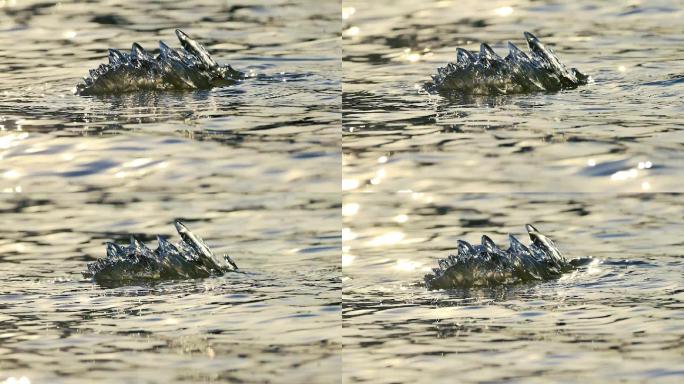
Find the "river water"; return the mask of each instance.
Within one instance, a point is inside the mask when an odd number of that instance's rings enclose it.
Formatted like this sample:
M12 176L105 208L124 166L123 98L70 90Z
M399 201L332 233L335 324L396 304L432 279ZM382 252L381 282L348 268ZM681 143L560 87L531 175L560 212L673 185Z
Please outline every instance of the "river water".
M343 376L346 382L398 383L509 382L681 382L684 375L681 363L684 352L684 284L683 271L684 194L644 194L624 195L602 194L469 194L399 193L391 195L359 194L344 196L343 258ZM524 227L529 222L555 241L567 259L594 256L594 262L554 281L494 289L428 291L421 285L424 275L437 265L437 260L455 252L457 239L479 244L481 235L488 235L503 248L508 248L508 232L529 244Z
M519 382L682 382L684 378L684 280L682 276L684 195L661 193L683 191L684 136L682 92L684 71L681 2L423 1L343 1L343 381L348 382L388 383ZM455 59L456 47L478 50L480 42L487 42L504 57L508 40L527 51L522 32L533 32L568 65L592 76L592 84L556 93L449 99L425 92L422 86L438 68ZM486 234L506 249L508 232L526 241L525 223L532 224L556 241L567 258L594 256L594 262L554 281L496 289L428 291L422 286L423 277L441 259L454 252L459 238L476 244Z
M340 226L340 4L308 1L230 2L196 1L159 4L151 1L68 2L0 1L0 192L0 276L0 382L24 378L34 383L150 382L339 382L341 337ZM118 96L80 97L71 92L88 70L106 61L107 48L129 49L133 41L154 52L160 39L177 48L174 29L178 27L205 45L219 63L227 63L251 76L236 86L193 92L139 93ZM154 247L156 233L178 241L172 221L180 217L219 254L229 253L244 273L215 278L106 289L80 277L86 263L105 255L104 241L126 242L131 233Z
M574 191L595 192L682 191L681 175L684 171L684 137L682 92L684 71L682 27L683 3L664 1L599 3L592 1L555 2L549 1L345 1L343 62L344 176L346 189L384 192L400 190L457 192ZM509 53L505 43L511 41L527 52L523 31L532 32L555 51L562 62L592 76L593 84L558 93L454 100L421 92L422 85L442 66L455 59L456 47L478 50L481 42L489 43L502 57Z
M682 26L684 3L666 1L597 3L588 1L320 1L298 0L160 2L119 0L97 2L0 0L0 277L0 383L370 382L374 383L533 382L680 382L684 380L683 193L684 156ZM561 92L503 96L446 98L426 92L423 87L437 68L455 59L456 47L476 50L485 41L503 56L509 40L524 48L523 31L533 32L567 64L593 77L589 85ZM178 49L176 27L205 45L218 63L227 63L249 76L236 85L199 91L149 92L83 97L72 94L78 81L107 59L107 48L128 49L134 41L156 54L159 39ZM454 250L459 238L475 244L485 233L505 248L508 232L525 239L525 223L531 223L555 241L567 258L593 257L593 261L552 281L488 289L426 291L422 276ZM173 221L180 218L218 254L229 254L242 271L210 278L108 288L81 277L87 263L104 256L107 240L124 244L132 234L154 248L157 233L177 242Z

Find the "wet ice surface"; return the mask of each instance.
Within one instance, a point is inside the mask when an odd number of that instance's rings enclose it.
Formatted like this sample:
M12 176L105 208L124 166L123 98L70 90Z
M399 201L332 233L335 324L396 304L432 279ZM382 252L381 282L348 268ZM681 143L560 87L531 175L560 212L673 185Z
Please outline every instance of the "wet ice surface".
M253 382L276 381L283 378L297 382L332 382L340 378L340 335L339 198L329 194L290 193L253 196L229 193L215 194L119 193L113 194L93 192L5 197L0 198L0 272L4 282L0 290L0 367L4 378L26 376L34 382L221 382L230 380ZM155 235L176 236L171 224L176 217L184 218L217 254L230 254L244 273L229 273L219 277L165 282L155 285L103 288L80 276L88 261L105 256L105 241L125 242L131 233L150 246L156 242Z
M0 378L27 376L33 382L183 382L246 381L332 382L339 379L340 270L339 265L340 94L339 4L272 1L259 4L202 2L157 4L143 1L99 4L19 2L7 1L0 10L0 189L0 256L0 274L5 277L0 293ZM215 59L253 76L239 85L194 92L145 92L103 97L74 96L71 91L88 70L107 61L107 48L129 49L134 40L147 48L157 47L159 39L168 41L178 27L203 43ZM105 289L81 278L87 262L105 256L105 241L126 242L130 233L153 247L156 233L174 238L173 219L182 219L218 254L229 253L245 273L141 287Z
M683 224L684 195L538 194L455 194L416 193L380 194L355 193L345 196L343 242L343 375L345 382L401 383L426 382L435 383L499 381L516 382L618 382L681 382L684 377L680 362L684 353L684 262ZM483 233L504 244L508 233L518 233L525 222L531 222L552 239L567 258L594 256L597 261L548 282L489 289L427 291L422 285L423 276L437 261L455 250L458 239L476 242Z
M666 2L595 4L589 1L565 3L511 1L506 3L433 1L365 2L345 1L343 83L344 143L343 153L345 188L381 192L402 190L459 192L508 191L682 191L681 176L684 172L682 102L684 63L682 59L681 8ZM594 84L560 92L490 97L446 98L421 92L420 88L438 68L456 59L456 47L477 50L483 41L505 55L508 40L523 48L522 31L530 31L551 47L566 66L577 68L594 78Z

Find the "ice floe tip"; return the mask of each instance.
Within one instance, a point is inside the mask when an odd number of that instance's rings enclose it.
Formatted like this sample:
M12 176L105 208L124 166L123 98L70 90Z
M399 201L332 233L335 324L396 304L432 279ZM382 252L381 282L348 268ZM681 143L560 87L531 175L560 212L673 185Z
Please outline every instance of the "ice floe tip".
M175 220L174 222L175 228L176 228L178 233L180 234L183 232L189 231L187 227L183 224L181 220Z
M481 239L481 245L484 247L486 251L490 252L494 252L496 249L496 245L492 239L486 235L483 235Z

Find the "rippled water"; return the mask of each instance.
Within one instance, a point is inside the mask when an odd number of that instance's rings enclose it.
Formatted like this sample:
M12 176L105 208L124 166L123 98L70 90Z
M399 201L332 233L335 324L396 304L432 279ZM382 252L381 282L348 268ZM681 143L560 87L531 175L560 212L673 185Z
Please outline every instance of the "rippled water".
M339 3L303 1L221 2L202 1L184 2L118 1L101 3L0 1L0 192L0 274L5 278L0 293L0 381L24 376L33 382L332 382L339 381L341 337L339 333L341 304L340 261L340 30ZM193 92L145 92L117 96L83 97L72 95L75 84L92 68L106 61L107 48L129 49L133 41L154 52L159 40L179 48L173 29L180 28L204 44L216 59L252 76L236 86ZM245 274L228 274L223 277L108 289L81 278L86 262L105 255L104 241L125 242L131 233L153 246L156 233L178 240L172 223L180 217L218 253L229 253Z
M684 71L681 2L659 1L597 3L593 1L558 2L544 1L402 1L345 1L343 36L344 179L347 190L390 192L400 190L457 192L552 191L681 191L684 168L684 131L681 118L684 108L681 99ZM506 41L525 47L523 31L531 31L555 51L564 63L592 76L594 84L562 92L488 98L446 99L420 90L440 66L454 60L457 46L477 51L481 42L488 42L501 56L507 54Z
M302 190L339 193L340 115L339 5L327 2L263 2L258 5L203 2L164 4L137 1L99 4L4 2L0 14L0 142L0 189L28 192L57 191L79 191L97 189L195 191L199 189L264 192L286 189L293 182ZM129 49L134 41L151 51L157 48L159 39L174 47L180 46L173 32L179 27L205 45L219 63L225 63L254 76L239 85L194 92L137 93L105 97L84 97L72 95L73 88L89 69L107 61L107 48Z
M209 382L234 381L265 382L284 377L294 381L328 381L340 378L340 335L339 200L334 194L278 194L250 196L239 193L201 194L91 192L4 197L0 201L0 271L4 283L0 289L0 372L7 376L31 378L32 382ZM104 256L104 242L113 240L125 244L130 233L152 246L156 234L166 235L175 242L178 238L171 221L183 217L190 228L202 237L217 254L229 253L244 273L229 273L221 277L108 289L101 288L80 275L87 261Z
M396 383L429 382L681 382L684 375L681 363L684 356L684 241L684 195L652 194L621 195L603 194L464 194L412 193L383 194L355 193L344 196L343 307L343 377L346 382ZM421 284L423 275L436 265L437 260L455 251L457 239L477 242L483 233L505 246L508 232L525 239L525 223L533 223L556 243L567 258L594 256L594 262L557 280L505 288L440 291L427 291Z
M683 244L684 196L676 194L624 194L638 192L681 191L684 160L681 90L684 73L681 2L666 2L436 1L343 1L343 28L343 381L349 382L397 383L430 382L681 382L684 378ZM504 57L508 40L524 48L523 31L533 32L568 65L592 76L592 84L563 92L494 97L446 98L422 90L436 69L454 60L457 46L475 50L485 41ZM524 224L531 223L553 239L568 258L594 256L595 261L554 281L492 289L428 291L422 285L423 275L454 250L459 239L477 243L484 234L507 248L507 233L526 239Z
M528 1L318 1L302 0L155 2L145 0L96 2L0 0L0 277L0 383L83 382L376 382L681 382L684 378L683 200L681 177L684 172L682 3L662 1L619 3ZM592 76L591 84L563 92L489 97L442 97L422 88L438 68L454 60L457 46L473 50L485 41L503 56L509 40L524 48L523 31L533 32L568 65ZM215 59L249 75L239 84L200 91L142 92L103 96L75 96L72 91L89 70L107 61L107 48L128 49L135 41L156 55L159 39L177 48L176 27L205 45ZM508 232L524 239L526 223L532 223L556 242L567 258L592 256L594 261L551 281L489 289L426 291L422 276L455 249L458 238L476 243L484 233L505 247ZM105 255L105 241L125 242L132 234L154 247L157 233L177 241L173 221L180 218L218 254L229 253L242 272L212 278L108 288L81 277L86 263Z

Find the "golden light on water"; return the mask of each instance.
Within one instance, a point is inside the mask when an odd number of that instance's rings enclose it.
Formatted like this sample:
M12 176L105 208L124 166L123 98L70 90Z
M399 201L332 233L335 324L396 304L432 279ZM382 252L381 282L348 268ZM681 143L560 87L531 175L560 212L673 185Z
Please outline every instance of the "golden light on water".
M355 239L358 237L356 233L355 233L349 228L343 228L342 231L342 241L350 241Z
M16 0L0 0L0 8L15 6L16 4Z
M421 57L419 53L411 52L411 50L407 48L404 52L404 59L410 62L415 62L419 61Z
M349 19L350 18L356 13L356 9L353 7L343 7L342 10L342 19L345 20Z
M623 181L636 178L639 176L639 172L645 170L649 169L653 167L653 163L650 161L643 161L638 163L637 167L626 170L618 171L614 173L610 177L612 181ZM653 188L650 182L646 180L642 181L640 186L642 191L649 191Z
M402 231L393 231L378 236L368 241L366 245L374 247L377 247L393 245L398 243L404 239L405 235Z
M429 204L434 202L434 197L426 193L418 192L411 192L411 196L412 200L421 202Z
M354 179L343 179L342 182L342 189L343 191L352 190L358 188L360 184L358 180Z
M356 26L353 26L343 31L343 36L348 37L352 37L357 36L360 32L360 28Z
M372 185L376 185L380 183L386 176L386 172L384 168L380 168L376 173L376 175L372 178L371 178L370 182Z
M15 179L20 177L21 175L21 173L19 171L15 170L8 170L3 173L3 178L8 179Z
M31 384L31 382L29 378L25 376L20 376L22 377L9 377L4 381L0 384Z
M631 169L622 171L618 171L612 174L611 176L611 180L618 181L624 181L624 180L636 178L638 175L638 170L634 168Z
M29 133L25 132L20 133L13 133L4 135L0 137L0 149L7 149L12 147L18 145L17 141L25 139L29 137Z
M415 261L410 260L406 259L399 259L396 263L393 268L396 270L403 272L413 272L421 268L422 264Z
M133 160L123 164L123 167L137 168L148 164L153 160L149 158L137 158Z
M357 214L359 210L360 206L358 203L347 203L342 205L342 215L345 216L353 216Z
M403 223L407 222L409 218L408 215L404 214L401 214L394 217L394 221L398 223Z
M623 181L637 178L642 170L646 170L653 167L653 163L650 161L640 161L637 166L626 170L622 170L614 172L609 178L613 181ZM651 185L649 181L644 181L641 185L642 190L646 191L651 189ZM591 167L595 167L598 163L595 159L587 159L587 166Z
M67 39L72 39L76 37L77 36L77 32L72 30L68 30L63 33L63 37Z
M8 193L6 194L17 193L21 193L22 191L22 187L19 185L18 185L14 187L9 187L2 189L2 193Z
M514 11L512 7L508 6L504 6L495 9L494 12L496 15L504 17L507 16L511 15L513 12Z
M647 161L643 162L639 162L638 165L638 169L648 169L652 168L653 165L651 161Z
M342 265L343 267L347 267L351 266L356 258L356 256L347 253L343 253L342 258Z
M407 61L413 63L420 61L424 57L433 55L429 48L425 48L421 51L414 51L410 48L406 48L402 53L401 58L402 60Z

